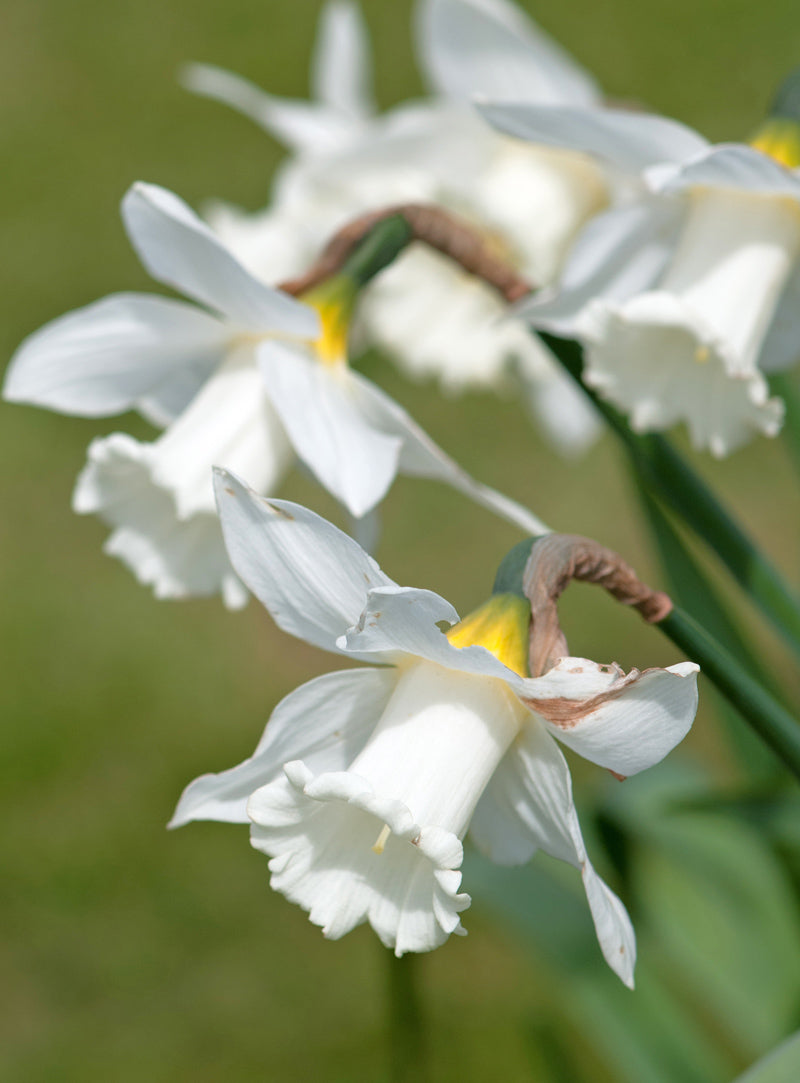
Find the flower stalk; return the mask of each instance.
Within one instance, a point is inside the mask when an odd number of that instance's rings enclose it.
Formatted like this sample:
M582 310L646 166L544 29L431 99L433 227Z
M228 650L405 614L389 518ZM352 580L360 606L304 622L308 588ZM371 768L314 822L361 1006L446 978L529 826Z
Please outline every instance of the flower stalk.
M777 700L742 667L738 660L717 641L709 632L686 611L676 606L657 626L677 646L698 662L702 670L746 720L753 729L791 771L800 779L800 724Z
M388 967L389 1029L388 1039L390 1060L390 1083L426 1083L431 1078L428 1068L424 1016L419 988L420 958L412 952L397 958L392 952L383 951Z

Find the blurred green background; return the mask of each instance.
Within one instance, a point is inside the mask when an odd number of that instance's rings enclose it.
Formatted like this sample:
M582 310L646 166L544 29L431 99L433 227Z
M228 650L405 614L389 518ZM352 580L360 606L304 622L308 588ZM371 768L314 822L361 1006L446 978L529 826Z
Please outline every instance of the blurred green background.
M163 829L182 787L200 772L223 769L249 755L277 699L337 661L282 635L254 603L242 614L226 614L217 600L157 604L123 567L100 553L105 527L69 511L70 490L92 435L117 429L147 433L135 418L89 422L3 404L0 545L3 679L0 683L3 894L0 957L0 1079L18 1081L382 1080L384 1076L384 953L368 928L329 944L299 910L269 891L266 861L249 849L246 829L208 823L169 834ZM726 731L707 696L693 732L673 761L624 786L575 762L576 788L597 863L630 905L640 931L640 992L630 996L605 970L574 882L542 861L518 876L474 865L475 902L465 919L470 933L421 960L435 1080L708 1080L722 1083L798 1024L800 943L794 907L796 822L784 810L732 801L729 815L684 809L665 829L651 807L660 793L702 795L709 783L739 795L742 782ZM178 89L175 71L187 59L218 63L282 94L305 96L318 0L115 0L5 0L0 62L2 357L43 322L112 291L154 289L127 244L118 216L118 199L136 178L171 187L196 206L212 196L259 208L283 151L245 119ZM790 0L679 0L665 6L622 0L528 3L523 5L618 97L640 99L721 139L745 138L760 120L777 81L800 60L800 14ZM562 530L588 534L619 550L655 583L664 583L621 460L609 437L583 461L563 462L541 441L517 403L476 395L445 401L371 357L365 368L474 474L521 500ZM381 563L396 581L436 589L464 612L482 599L515 532L436 484L400 480L386 501ZM724 463L698 463L793 582L797 580L798 507L795 474L783 443L761 441ZM588 588L572 588L563 604L572 653L643 667L678 661L676 649ZM409 0L364 3L373 41L378 97L384 108L423 89L412 59ZM737 606L779 676L798 694L798 681L784 652L746 607ZM331 512L312 483L292 478L282 494ZM652 824L631 842L629 822Z

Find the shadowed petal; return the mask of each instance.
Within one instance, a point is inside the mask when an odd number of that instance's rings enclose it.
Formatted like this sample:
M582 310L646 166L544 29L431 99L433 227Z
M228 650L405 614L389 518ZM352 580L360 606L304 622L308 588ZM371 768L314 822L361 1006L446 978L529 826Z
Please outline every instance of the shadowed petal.
M249 795L279 776L284 763L301 758L313 772L343 771L360 752L383 711L398 678L394 669L356 669L326 674L302 685L283 699L274 710L254 755L228 771L200 776L184 790L168 827L175 828L197 819L249 823L246 806Z
M264 499L227 471L217 470L215 480L218 507L226 543L232 564L245 583L268 610L278 625L289 633L327 650L336 651L336 638L358 621L372 587L394 584L353 540L322 518L300 506L286 501Z
M636 949L633 929L623 904L596 873L587 856L572 796L571 780L567 764L553 740L541 725L532 720L523 730L500 764L476 809L471 828L474 840L488 856L499 863L514 864L527 860L538 847L557 859L566 861L580 869L599 943L606 961L625 984L632 988Z

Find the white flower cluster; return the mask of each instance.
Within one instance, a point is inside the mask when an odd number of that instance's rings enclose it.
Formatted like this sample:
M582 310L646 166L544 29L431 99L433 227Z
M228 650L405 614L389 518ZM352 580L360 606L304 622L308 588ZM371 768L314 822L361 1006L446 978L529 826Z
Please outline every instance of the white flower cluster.
M253 845L269 856L273 883L334 938L366 920L397 954L431 949L458 931L470 897L459 892L464 836L499 863L521 863L539 848L579 868L604 956L624 981L631 985L636 947L627 913L588 860L573 802L568 768L554 738L616 774L629 775L658 762L687 732L696 711L696 666L690 663L638 673L565 656L541 676L528 676L526 645L530 608L513 595L498 595L464 620L437 594L395 585L357 543L308 510L272 497L296 459L346 508L364 538L397 473L440 479L530 534L548 531L535 515L466 474L381 390L350 367L346 350L352 302L318 287L293 296L279 284L306 272L331 234L361 214L403 204L433 203L460 217L532 287L510 315L496 291L441 254L413 244L359 295L352 339L387 350L410 374L436 378L443 388L517 386L561 450L583 450L596 434L597 415L530 329L576 339L585 349L584 382L620 410L637 433L686 424L695 448L720 456L781 426L784 405L769 393L767 377L794 364L800 354L800 141L797 117L784 118L791 139L714 146L677 121L605 105L593 80L508 0L419 0L416 51L431 94L378 115L373 108L365 30L355 4L332 0L323 13L310 102L280 99L218 69L193 65L184 76L190 88L246 112L290 148L266 210L254 215L216 204L203 221L172 192L136 183L122 201L125 229L151 276L193 302L121 293L55 320L22 343L5 378L5 398L92 418L135 410L164 431L150 443L120 432L93 441L75 491L75 510L100 514L113 528L107 546L162 598L221 592L231 607L255 594L285 631L352 660L378 665L328 674L301 687L279 704L253 757L231 770L195 780L181 798L172 825L203 818L250 823Z

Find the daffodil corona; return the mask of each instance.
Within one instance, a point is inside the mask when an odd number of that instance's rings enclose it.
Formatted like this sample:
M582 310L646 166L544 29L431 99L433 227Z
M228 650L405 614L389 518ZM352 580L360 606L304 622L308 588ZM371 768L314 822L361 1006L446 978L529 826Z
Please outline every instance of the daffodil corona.
M657 431L684 421L695 447L723 457L757 434L776 435L783 420L783 403L770 396L765 374L797 363L800 328L800 182L784 124L782 142L765 135L752 146L733 144L710 145L700 135L667 118L617 111L499 104L483 107L486 116L503 131L545 145L580 150L616 164L632 185L627 202L594 218L576 239L557 289L525 303L524 313L532 325L585 341L585 380L627 413L636 431Z
M632 985L636 941L624 906L594 871L584 846L572 798L569 771L553 737L619 774L629 775L660 760L687 732L696 711L696 666L691 663L631 674L583 659L563 658L540 678L527 677L528 602L512 594L496 594L462 621L447 601L429 591L398 587L352 540L309 511L287 502L263 500L227 472L218 472L217 489L223 528L233 567L284 630L351 659L379 664L327 674L300 687L278 705L252 758L222 774L202 776L186 788L171 825L202 819L250 823L252 845L269 856L273 887L304 908L329 937L339 937L365 920L396 953L430 950L461 929L461 915L470 900L461 890L462 841L467 831L489 858L508 865L527 861L538 848L580 869L603 954L622 979Z

